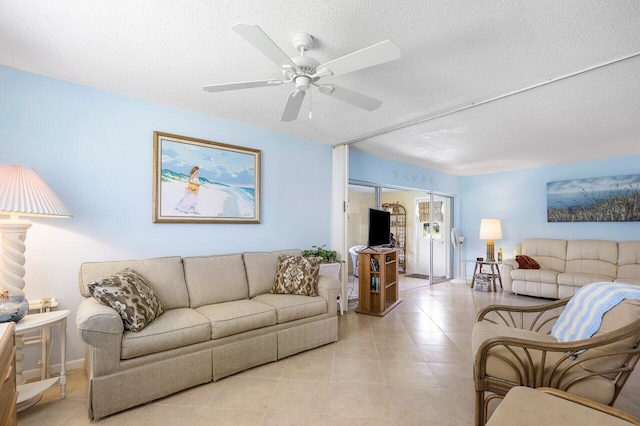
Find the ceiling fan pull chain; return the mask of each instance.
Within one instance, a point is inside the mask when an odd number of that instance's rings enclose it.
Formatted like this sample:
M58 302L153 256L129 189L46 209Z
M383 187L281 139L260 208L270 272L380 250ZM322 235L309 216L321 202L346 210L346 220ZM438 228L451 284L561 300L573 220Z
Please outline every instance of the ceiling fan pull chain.
M309 119L312 119L312 91L310 87L309 92Z

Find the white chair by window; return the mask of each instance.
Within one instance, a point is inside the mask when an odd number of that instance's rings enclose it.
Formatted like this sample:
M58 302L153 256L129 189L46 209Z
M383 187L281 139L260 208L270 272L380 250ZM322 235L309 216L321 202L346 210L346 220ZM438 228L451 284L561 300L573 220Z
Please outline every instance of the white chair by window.
M361 245L358 245L354 246L349 249L349 254L350 252L353 268L353 275L354 277L358 277L358 251L359 251L365 248L367 246Z
M366 247L365 245L355 245L357 246L352 246L349 250L353 267L353 276L348 287L348 299L351 300L355 289L357 288L357 280L359 275L358 271L359 267L358 256L358 252Z

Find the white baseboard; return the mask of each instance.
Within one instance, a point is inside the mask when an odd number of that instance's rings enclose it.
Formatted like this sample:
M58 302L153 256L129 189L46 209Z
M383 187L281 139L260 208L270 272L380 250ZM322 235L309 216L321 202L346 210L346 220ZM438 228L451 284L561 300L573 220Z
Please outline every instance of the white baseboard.
M25 370L23 373L25 380L38 380L40 377L40 369L32 369L30 370ZM76 360L66 362L66 370L68 371L72 369L84 368L84 358ZM61 364L51 364L51 374L56 375L60 373L61 368Z

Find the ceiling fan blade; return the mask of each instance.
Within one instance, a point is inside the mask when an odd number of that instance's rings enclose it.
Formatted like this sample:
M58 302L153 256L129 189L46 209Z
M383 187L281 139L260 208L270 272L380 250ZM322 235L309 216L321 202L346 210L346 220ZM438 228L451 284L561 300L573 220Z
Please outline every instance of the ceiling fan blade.
M320 85L319 88L320 92L327 95L368 111L372 111L380 107L382 103L382 101L370 97L333 84L329 85Z
M292 121L297 119L300 110L306 93L307 92L296 90L290 93L290 94L281 118L281 121Z
M297 68L295 64L270 38L256 25L239 23L232 26L235 31L243 37L257 49L273 62L277 64L280 68L285 67L293 69Z
M316 76L340 75L399 59L401 56L400 48L390 41L386 40L379 43L318 66Z
M280 80L262 80L260 81L254 81L240 82L219 84L203 86L203 90L210 92L217 92L235 90L250 88L281 85L284 82Z

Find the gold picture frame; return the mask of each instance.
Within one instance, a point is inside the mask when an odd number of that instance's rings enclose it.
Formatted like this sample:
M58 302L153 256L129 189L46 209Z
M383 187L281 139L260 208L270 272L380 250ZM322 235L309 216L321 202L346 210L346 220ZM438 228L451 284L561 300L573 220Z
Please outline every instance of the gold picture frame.
M153 223L234 223L255 224L260 223L260 176L261 150L154 131L153 158Z

